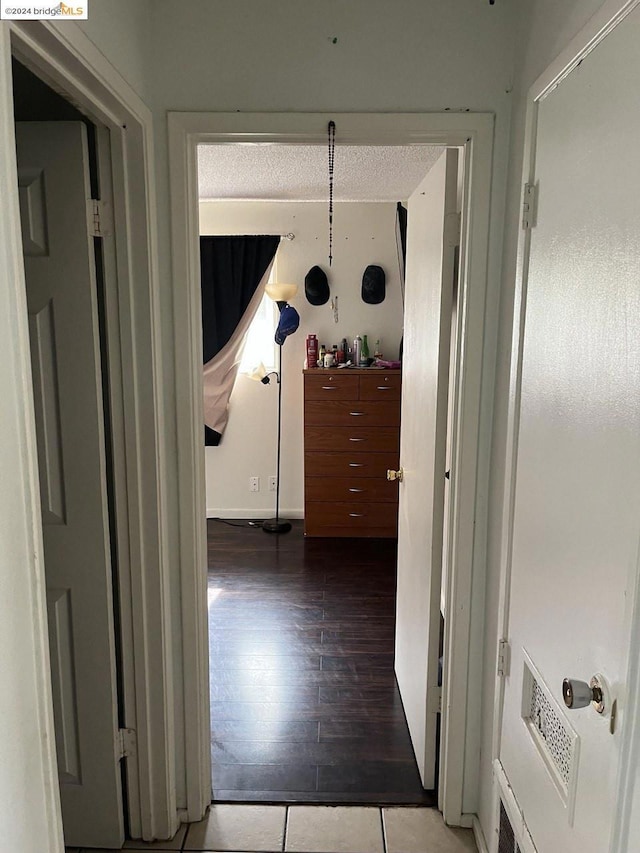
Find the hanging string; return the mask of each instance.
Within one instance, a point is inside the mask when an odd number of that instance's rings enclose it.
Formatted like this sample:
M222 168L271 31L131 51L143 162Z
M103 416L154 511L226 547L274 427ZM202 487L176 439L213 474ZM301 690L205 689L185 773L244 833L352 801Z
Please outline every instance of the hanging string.
M328 156L329 178L329 265L331 268L333 256L332 254L333 238L333 201L334 179L335 136L336 125L334 121L328 122Z

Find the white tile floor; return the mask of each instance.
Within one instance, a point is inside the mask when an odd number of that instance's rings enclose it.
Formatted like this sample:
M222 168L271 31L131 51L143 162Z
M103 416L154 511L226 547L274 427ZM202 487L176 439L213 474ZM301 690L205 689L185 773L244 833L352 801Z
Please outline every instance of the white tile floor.
M477 853L472 831L446 827L439 812L429 808L397 807L384 808L348 806L333 807L312 806L213 805L204 821L182 827L173 841L148 844L133 841L125 843L125 849L131 851L163 850L168 851L205 851L209 853ZM69 853L90 853L84 850L69 849Z

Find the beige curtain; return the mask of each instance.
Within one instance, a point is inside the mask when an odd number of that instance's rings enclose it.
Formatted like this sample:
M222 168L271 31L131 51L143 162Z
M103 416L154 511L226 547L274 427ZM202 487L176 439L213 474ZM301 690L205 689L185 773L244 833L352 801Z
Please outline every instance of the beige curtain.
M213 430L221 434L223 433L227 422L229 401L241 360L248 331L265 292L265 287L269 279L275 258L269 265L258 286L234 333L223 349L203 366L204 423Z

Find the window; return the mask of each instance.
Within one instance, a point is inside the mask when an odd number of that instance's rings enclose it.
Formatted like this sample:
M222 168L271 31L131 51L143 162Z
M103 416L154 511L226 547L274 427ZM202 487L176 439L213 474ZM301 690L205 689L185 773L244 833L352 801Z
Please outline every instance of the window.
M274 335L277 323L275 313L277 309L276 305L265 293L248 331L242 358L239 369L239 373L251 373L262 362L268 372L276 368L276 348Z

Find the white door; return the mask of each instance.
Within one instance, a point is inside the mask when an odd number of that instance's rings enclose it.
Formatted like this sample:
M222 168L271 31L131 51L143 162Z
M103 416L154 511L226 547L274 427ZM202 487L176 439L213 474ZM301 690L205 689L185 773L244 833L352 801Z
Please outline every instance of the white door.
M396 674L422 783L426 789L433 789L435 782L436 728L440 694L438 674L447 409L454 256L458 235L458 218L456 212L457 150L447 149L409 199L408 210L400 461L404 476L399 493L398 560L395 660Z
M119 760L112 585L106 486L104 431L93 237L88 230L87 201L90 197L86 128L81 122L18 124L16 130L20 200L32 358L44 542L56 743L66 845L120 847L124 837Z
M537 218L532 229L525 318L513 544L510 615L511 669L507 679L500 760L539 853L600 853L608 850L615 817L615 785L625 718L625 690L631 611L638 563L640 478L640 204L638 200L640 131L638 102L640 13L638 9L599 44L539 105L535 150L538 191ZM617 702L617 724L612 734L610 714L601 716L590 706L568 711L563 700L562 682L566 676L587 682L597 673L604 675Z

